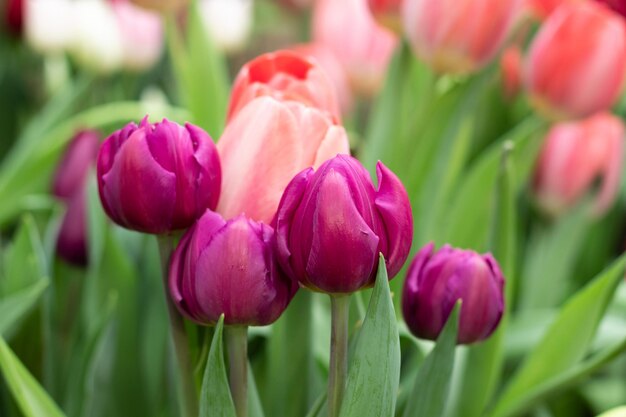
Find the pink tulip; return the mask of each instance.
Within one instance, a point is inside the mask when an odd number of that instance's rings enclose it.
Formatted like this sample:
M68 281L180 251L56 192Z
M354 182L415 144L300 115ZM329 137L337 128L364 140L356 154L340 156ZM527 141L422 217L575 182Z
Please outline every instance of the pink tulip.
M405 31L408 39L417 55L429 63L438 73L467 73L475 71L486 65L500 49L521 11L521 0L405 0L402 11Z
M551 119L561 119L585 117L611 107L620 94L626 72L626 31L623 20L616 14L604 7L592 2L585 2L573 5L562 6L547 19L533 41L525 66L525 82L530 93L532 103L539 112Z
M337 124L328 114L314 107L308 107L298 101L280 101L272 97L265 96L254 99L241 109L228 124L218 144L222 167L222 193L216 210L228 220L243 213L254 220L271 223L284 190L292 178L303 169L312 166L317 167L325 161L339 153L347 154L349 150L347 135L342 126Z
M402 0L368 0L368 4L371 12L378 23L383 26L399 34L402 32L402 24L400 15L400 11L402 3Z
M546 138L535 171L534 188L538 203L543 210L552 215L557 215L574 205L592 189L596 180L600 178L601 182L595 199L594 210L595 215L601 215L611 206L617 194L621 175L624 143L624 124L619 118L606 113L602 113L582 121L558 124L553 127Z
M528 0L527 5L533 15L542 21L546 18L560 6L586 0Z
M295 46L292 50L300 54L305 55L318 63L322 67L333 83L340 107L343 114L349 113L352 107L353 99L348 78L346 73L340 61L334 54L330 48L323 44L319 43L309 43Z
M314 41L324 44L332 50L344 67L348 75L352 88L360 94L369 95L375 94L381 87L391 55L397 43L397 37L391 32L384 28L377 25L368 8L366 0L316 0L313 16L313 35Z
M129 0L112 0L111 4L115 14L122 37L123 55L124 66L129 69L134 70L143 70L149 68L154 65L161 55L163 43L163 29L161 19L158 13L149 11L134 5Z
M232 120L237 113L252 100L261 96L270 96L282 101L294 101L320 109L339 119L340 113L335 91L331 81L320 65L310 60L306 56L290 51L283 50L271 53L263 54L244 65L239 72L234 84L228 110L228 121Z
M513 98L520 92L522 84L522 54L520 48L517 46L511 46L506 49L502 55L501 62L500 61L501 68L504 96L509 99Z

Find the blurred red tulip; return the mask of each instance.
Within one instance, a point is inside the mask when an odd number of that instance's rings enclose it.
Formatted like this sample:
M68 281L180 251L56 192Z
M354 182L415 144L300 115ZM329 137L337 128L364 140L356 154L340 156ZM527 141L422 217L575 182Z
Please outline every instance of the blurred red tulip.
M566 4L574 3L587 0L528 0L527 5L533 15L539 19L543 21L547 17L560 6Z
M617 194L621 175L624 145L624 125L621 119L607 113L601 113L583 121L558 124L551 129L546 138L535 170L534 189L539 207L551 215L559 215L575 204L591 190L596 180L601 180L594 204L594 214L600 215L610 208Z
M601 3L605 4L618 13L625 17L626 17L626 1L624 0L595 0Z
M626 30L623 20L617 14L593 2L586 2L573 5L562 6L547 19L536 36L531 46L525 68L525 81L531 96L531 101L538 111L549 118L557 120L584 117L609 108L619 97L626 72Z
M368 0L371 13L379 24L393 31L398 34L401 34L402 30L402 25L400 12L402 0Z
M22 33L24 17L24 0L7 0L4 7L5 17L5 22L8 29L13 33L18 35Z
M510 46L503 52L500 63L504 93L506 98L510 99L514 97L520 92L522 84L522 52L518 46Z

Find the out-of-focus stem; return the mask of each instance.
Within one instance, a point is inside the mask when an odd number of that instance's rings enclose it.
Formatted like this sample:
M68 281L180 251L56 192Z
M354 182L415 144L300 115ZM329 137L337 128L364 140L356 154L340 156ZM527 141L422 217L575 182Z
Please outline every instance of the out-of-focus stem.
M198 417L198 401L197 392L194 380L194 370L189 350L188 341L183 318L177 310L170 297L168 287L168 281L169 261L174 248L174 237L170 235L158 236L158 240L161 262L164 293L166 301L169 319L170 331L179 375L180 385L178 388L178 394L181 410L181 415L185 417Z

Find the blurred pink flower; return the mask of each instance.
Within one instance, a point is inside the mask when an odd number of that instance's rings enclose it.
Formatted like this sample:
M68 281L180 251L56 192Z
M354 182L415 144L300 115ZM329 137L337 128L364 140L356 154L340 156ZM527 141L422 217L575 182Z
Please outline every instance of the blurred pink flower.
M522 11L522 0L405 0L402 11L405 31L408 39L417 55L429 63L439 73L468 73L480 69L490 61L502 46L511 28Z
M502 55L500 63L504 93L505 97L509 99L513 98L520 92L522 84L522 53L519 46L515 45L507 48Z
M324 44L332 50L344 67L348 75L351 86L356 92L367 96L373 95L381 88L389 61L398 40L394 34L376 23L369 10L366 0L317 0L314 7L313 18L313 41Z
M600 113L582 121L557 124L551 129L546 138L535 170L534 189L539 206L550 215L559 215L575 204L591 190L596 180L601 180L594 204L594 213L599 216L611 207L618 191L622 168L624 144L624 124L619 118L607 113Z
M402 30L402 25L400 12L403 1L401 0L368 0L368 4L371 12L374 17L379 24L389 29L398 34L401 34Z
M525 82L530 94L532 103L538 111L549 118L557 120L585 117L607 109L616 101L620 94L626 73L626 30L623 18L604 7L591 1L559 7L544 23L532 43L525 65Z

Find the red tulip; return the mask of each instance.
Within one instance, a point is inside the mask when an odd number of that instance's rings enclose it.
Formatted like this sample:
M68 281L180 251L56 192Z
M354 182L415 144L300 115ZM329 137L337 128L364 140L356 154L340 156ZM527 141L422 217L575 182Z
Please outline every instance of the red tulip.
M527 4L530 11L533 15L543 21L546 18L560 6L563 5L587 0L528 0Z
M303 55L290 51L276 51L278 52L264 54L245 64L239 72L234 84L228 110L228 121L232 120L237 113L247 104L254 99L261 96L270 96L283 101L295 101L322 110L339 119L340 113L335 90L331 81L319 64L308 59Z
M507 48L503 54L500 62L501 66L502 79L505 97L510 99L516 96L521 89L522 83L522 54L520 48L517 46L512 46Z
M620 94L626 72L626 30L622 18L605 7L592 2L584 2L572 5L562 6L545 21L531 46L525 68L525 82L530 93L531 101L537 110L548 118L558 120L585 117L610 108Z
M594 213L600 215L610 208L618 192L622 167L624 144L624 124L619 118L603 112L583 121L558 124L553 127L546 138L535 170L534 189L539 206L550 215L558 215L577 203L583 197L592 190L596 181L601 180L595 200Z
M308 107L298 101L281 101L267 96L254 99L241 109L228 124L218 144L218 148L222 166L222 179L221 196L216 210L228 219L244 213L249 217L269 224L274 216L277 206L285 188L293 176L305 168L312 166L317 167L325 161L339 153L349 153L349 147L346 132L329 114L314 107Z
M379 24L399 34L402 32L402 24L400 14L402 0L368 0L368 4L371 12L374 17Z

